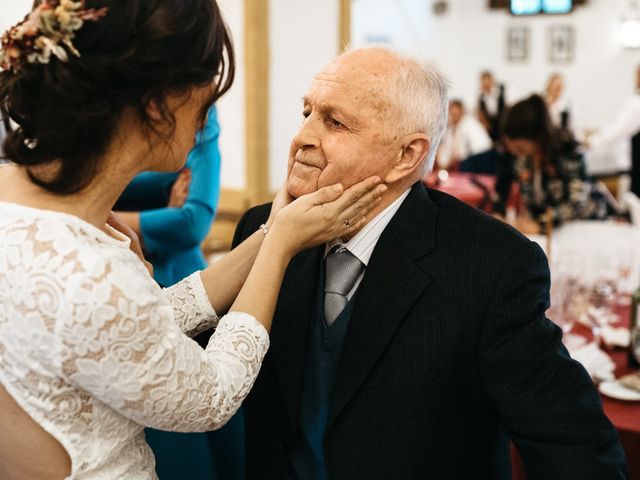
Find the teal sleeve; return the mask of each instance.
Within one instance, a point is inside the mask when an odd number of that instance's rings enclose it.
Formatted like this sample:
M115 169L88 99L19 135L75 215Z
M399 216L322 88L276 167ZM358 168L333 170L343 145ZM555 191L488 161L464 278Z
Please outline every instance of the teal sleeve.
M185 166L191 169L192 179L188 196L184 205L180 208L160 208L140 212L140 225L145 248L149 253L165 255L178 251L196 247L202 242L208 233L214 218L220 191L220 165L221 159L218 146L219 128L215 106L209 112L207 123L202 131L198 133L195 146L190 152Z

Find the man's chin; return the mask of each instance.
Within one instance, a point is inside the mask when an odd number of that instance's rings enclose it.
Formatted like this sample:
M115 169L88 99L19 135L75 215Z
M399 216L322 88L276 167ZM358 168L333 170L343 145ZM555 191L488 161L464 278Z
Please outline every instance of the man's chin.
M296 199L304 195L315 192L317 189L313 186L306 182L302 182L297 179L290 179L287 185L287 190L290 196Z

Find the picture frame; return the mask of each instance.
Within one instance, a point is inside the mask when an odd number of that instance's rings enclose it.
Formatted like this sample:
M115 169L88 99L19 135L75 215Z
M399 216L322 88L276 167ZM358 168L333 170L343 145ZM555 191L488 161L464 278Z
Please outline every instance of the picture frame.
M547 37L548 47L548 58L551 63L560 63L564 64L573 62L575 55L575 31L573 26L569 25L552 25L548 27Z
M507 28L506 37L506 59L510 62L523 62L528 60L529 52L529 26L512 26Z

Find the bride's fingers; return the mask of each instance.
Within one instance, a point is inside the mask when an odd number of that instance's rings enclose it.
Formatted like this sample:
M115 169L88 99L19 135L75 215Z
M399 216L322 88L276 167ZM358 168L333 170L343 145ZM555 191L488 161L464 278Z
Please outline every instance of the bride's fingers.
M353 204L348 206L338 217L344 221L346 220L352 223L357 222L361 217L365 216L377 206L381 200L382 194L387 190L387 186L383 184L384 185L379 185L367 192Z
M345 190L344 194L333 203L332 206L337 211L345 210L360 200L368 193L381 183L381 179L376 176L372 176L356 184Z
M312 193L301 196L298 200L306 203L310 206L322 205L334 202L342 195L344 190L341 184L337 184L325 187L324 187Z
M359 219L351 221L347 220L343 222L344 226L344 230L341 234L341 236L349 236L359 231L367 222L367 217L362 215Z

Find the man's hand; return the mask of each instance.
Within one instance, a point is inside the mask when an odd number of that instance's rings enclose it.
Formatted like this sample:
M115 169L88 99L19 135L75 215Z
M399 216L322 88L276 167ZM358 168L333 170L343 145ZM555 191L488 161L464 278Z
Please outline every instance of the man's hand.
M178 176L172 187L168 203L168 208L181 208L184 204L188 196L192 178L190 169L184 168Z
M126 236L131 240L130 248L142 261L152 277L153 277L153 268L152 264L145 260L140 240L136 232L120 219L118 217L114 212L111 212L107 220L107 224Z

